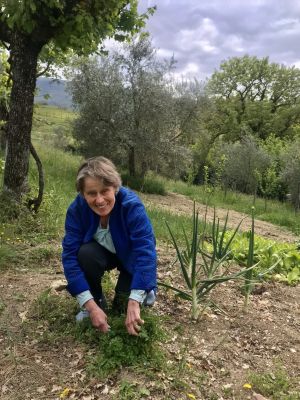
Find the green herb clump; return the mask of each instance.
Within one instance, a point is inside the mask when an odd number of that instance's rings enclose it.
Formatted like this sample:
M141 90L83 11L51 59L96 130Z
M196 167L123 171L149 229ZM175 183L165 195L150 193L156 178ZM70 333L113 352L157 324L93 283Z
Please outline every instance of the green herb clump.
M50 290L45 290L32 305L27 323L29 324L32 332L32 325L38 327L38 334L39 340L50 342L59 340L72 339L80 342L86 345L86 367L88 372L92 375L104 377L123 367L140 366L152 368L159 368L164 359L163 352L158 343L163 342L166 336L162 328L162 319L148 310L142 310L141 317L145 322L137 338L128 334L125 325L125 315L112 315L108 312L108 321L111 328L109 333L105 334L101 333L92 326L89 318L84 319L81 323L75 323L75 316L78 311L78 307L75 300L69 296L61 295L53 295Z

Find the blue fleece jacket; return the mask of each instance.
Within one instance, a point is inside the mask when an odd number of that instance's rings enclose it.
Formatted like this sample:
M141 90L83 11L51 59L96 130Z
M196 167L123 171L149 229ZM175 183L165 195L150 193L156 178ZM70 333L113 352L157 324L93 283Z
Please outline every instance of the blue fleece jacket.
M121 187L117 194L114 207L110 214L109 225L112 238L116 251L118 257L127 271L133 276L131 289L137 289L149 291L156 288L156 259L155 240L152 227L149 219L146 213L144 206L138 196L127 188ZM95 233L99 225L99 216L93 212L82 195L80 193L68 208L65 225L65 236L62 243L63 247L62 258L65 276L68 282L68 290L74 296L86 290L90 290L82 270L78 262L77 255L82 244L92 241Z

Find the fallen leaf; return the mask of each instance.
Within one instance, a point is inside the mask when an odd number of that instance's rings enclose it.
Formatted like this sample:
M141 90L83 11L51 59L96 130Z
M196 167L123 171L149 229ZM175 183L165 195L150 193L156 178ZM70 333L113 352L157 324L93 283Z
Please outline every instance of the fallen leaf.
M1 389L2 393L4 394L8 391L8 387L5 385L3 385Z
M23 311L25 312L19 312L18 314L22 322L26 321L27 317L26 319L26 316L28 312L28 310Z
M105 386L101 393L104 394L108 394L109 393L109 389L107 385L105 385Z
M59 391L63 388L61 386L57 385L53 385L52 389L51 390L52 393L55 392Z
M46 387L42 386L37 388L37 392L41 394L45 392L46 392L47 388L46 390Z

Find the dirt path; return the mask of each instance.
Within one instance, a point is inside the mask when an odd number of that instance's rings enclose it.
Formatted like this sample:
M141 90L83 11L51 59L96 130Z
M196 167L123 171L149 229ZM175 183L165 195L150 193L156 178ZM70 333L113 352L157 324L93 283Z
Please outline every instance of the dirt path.
M144 194L140 196L147 207L154 207L160 209L179 215L191 215L193 207L193 201L184 195L173 193L169 193L165 196L150 194ZM255 232L259 235L276 241L293 243L300 239L299 237L288 231L286 229L261 220L256 220L255 225ZM229 213L229 217L228 226L231 228L235 228L242 219L245 218L241 225L241 230L245 231L250 229L251 220L248 215L231 210ZM227 209L217 208L217 217L224 221L226 217ZM200 203L196 203L198 209L200 213L200 216L204 216L205 212L206 206ZM209 206L207 214L207 221L212 222L214 209Z

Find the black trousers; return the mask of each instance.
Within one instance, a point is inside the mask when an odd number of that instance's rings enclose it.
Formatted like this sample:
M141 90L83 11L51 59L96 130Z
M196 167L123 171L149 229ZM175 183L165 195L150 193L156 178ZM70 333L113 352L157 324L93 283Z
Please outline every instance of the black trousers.
M132 280L132 275L127 272L123 267L120 261L115 254L112 253L95 241L94 241L81 245L78 255L78 260L81 267L84 272L85 276L90 288L91 293L98 304L102 301L103 297L101 282L104 272L116 268L120 271L115 290L116 294L129 294Z

